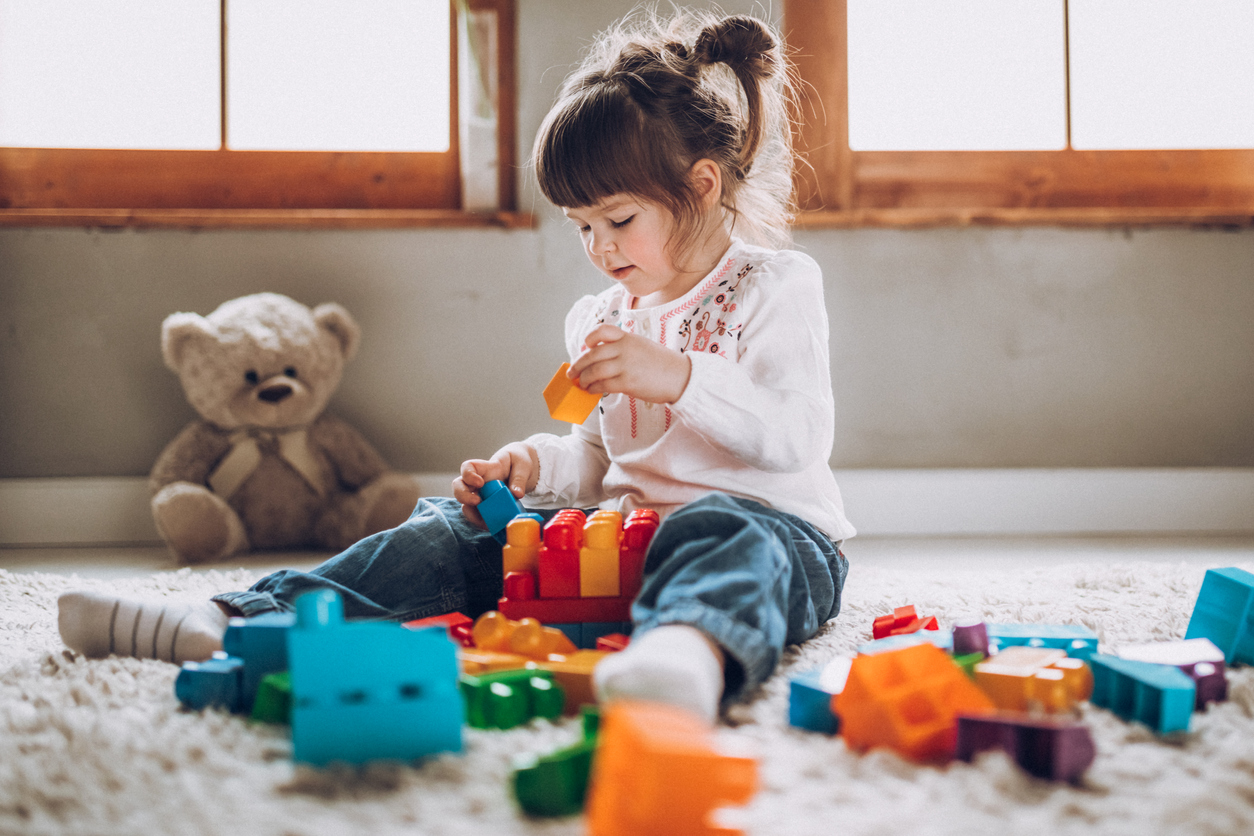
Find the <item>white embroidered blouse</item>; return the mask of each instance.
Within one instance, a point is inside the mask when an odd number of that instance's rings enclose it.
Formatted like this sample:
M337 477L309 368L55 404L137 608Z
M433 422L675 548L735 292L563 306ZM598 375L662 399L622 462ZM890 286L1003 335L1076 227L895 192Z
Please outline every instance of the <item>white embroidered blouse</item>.
M570 435L538 434L527 439L540 459L539 484L523 503L536 507L604 507L628 513L638 507L653 508L663 515L714 490L752 499L807 520L838 542L856 533L845 517L841 495L829 465L834 433L834 408L829 366L828 326L820 267L807 255L793 251L774 251L734 241L715 269L682 299L652 308L631 309L632 297L616 284L600 294L581 298L566 316L566 342L572 361L586 350L582 340L599 324L608 323L685 353L691 360L691 376L684 394L672 405L651 404L620 394L606 395L584 424L573 426Z

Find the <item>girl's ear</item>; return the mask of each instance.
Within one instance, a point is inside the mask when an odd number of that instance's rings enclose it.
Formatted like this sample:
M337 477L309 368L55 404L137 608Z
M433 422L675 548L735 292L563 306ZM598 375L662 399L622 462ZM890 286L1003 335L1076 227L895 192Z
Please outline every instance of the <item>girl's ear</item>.
M694 163L690 168L689 176L694 189L708 209L718 206L722 201L721 170L715 162L707 158L702 158Z

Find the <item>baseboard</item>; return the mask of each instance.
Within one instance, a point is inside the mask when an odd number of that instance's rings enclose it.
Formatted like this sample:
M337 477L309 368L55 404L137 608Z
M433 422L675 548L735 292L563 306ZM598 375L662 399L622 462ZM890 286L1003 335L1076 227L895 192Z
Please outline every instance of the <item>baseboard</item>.
M932 470L837 470L848 516L863 536L1060 535L1111 534L1254 534L1254 468L1201 468L1193 469L954 469ZM0 547L147 544L160 542L149 513L147 482L143 477L80 478L0 479ZM424 496L448 495L452 474L418 474Z

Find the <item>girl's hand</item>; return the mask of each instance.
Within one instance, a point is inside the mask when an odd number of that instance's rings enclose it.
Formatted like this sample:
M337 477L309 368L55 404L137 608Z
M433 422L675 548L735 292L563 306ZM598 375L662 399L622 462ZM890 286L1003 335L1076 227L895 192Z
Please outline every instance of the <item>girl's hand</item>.
M462 463L459 475L452 483L453 495L462 505L462 514L473 524L482 529L487 528L475 507L482 500L478 492L487 481L498 480L505 482L515 497L520 497L535 489L538 479L539 469L538 456L532 447L522 442L514 442L503 447L486 460L469 460Z
M621 393L651 403L674 403L682 396L691 374L691 363L683 354L638 335L630 334L612 325L601 325L592 331L584 341L590 349L573 363L567 374L570 379L577 381L581 388L596 394Z

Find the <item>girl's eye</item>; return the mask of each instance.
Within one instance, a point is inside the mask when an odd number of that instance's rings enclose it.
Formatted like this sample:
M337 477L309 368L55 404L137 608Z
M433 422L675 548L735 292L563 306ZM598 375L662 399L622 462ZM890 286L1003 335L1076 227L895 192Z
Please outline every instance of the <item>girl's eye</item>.
M624 227L630 223L634 219L634 215L628 217L620 222L611 221L611 224L615 229Z

